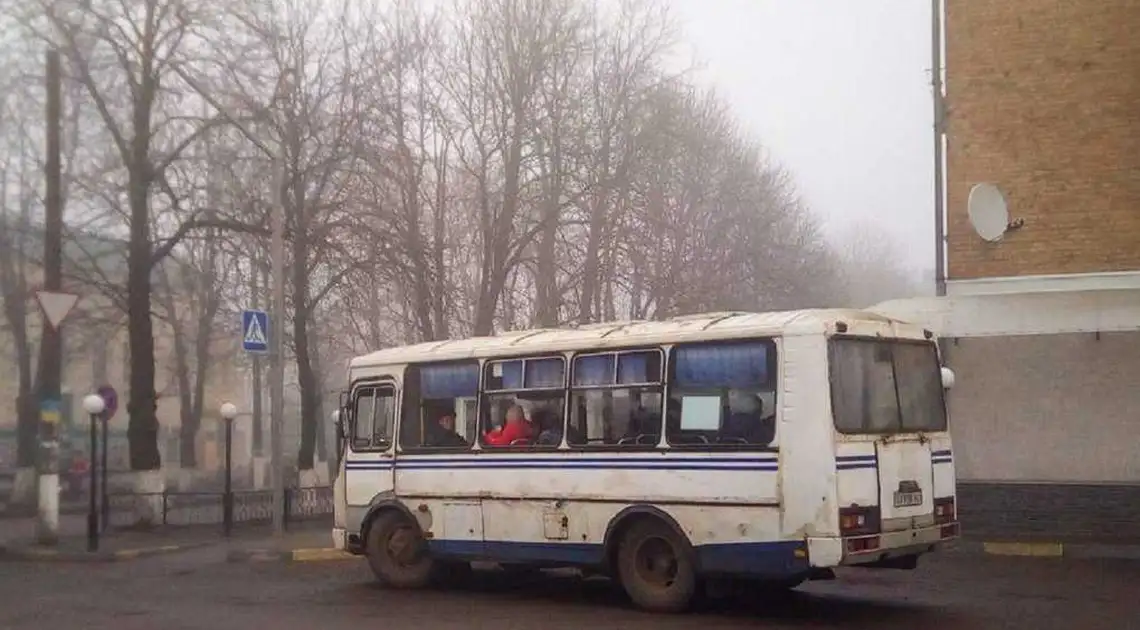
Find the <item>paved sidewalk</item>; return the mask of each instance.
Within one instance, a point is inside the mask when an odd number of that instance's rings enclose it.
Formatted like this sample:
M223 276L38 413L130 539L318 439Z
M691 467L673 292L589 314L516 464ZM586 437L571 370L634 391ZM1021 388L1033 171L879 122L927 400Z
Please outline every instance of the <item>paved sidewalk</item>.
M202 547L221 547L228 553L240 553L244 550L326 548L331 546L330 524L323 520L293 524L280 538L275 537L269 526L244 525L235 528L230 537L225 537L220 526L159 527L151 530L111 530L100 537L99 551L93 553L87 551L85 520L79 519L79 524L61 519L61 537L57 545L48 548L34 542L34 521L17 528L8 529L9 522L4 522L0 536L0 560L83 562L110 562L128 560L146 556L179 552Z

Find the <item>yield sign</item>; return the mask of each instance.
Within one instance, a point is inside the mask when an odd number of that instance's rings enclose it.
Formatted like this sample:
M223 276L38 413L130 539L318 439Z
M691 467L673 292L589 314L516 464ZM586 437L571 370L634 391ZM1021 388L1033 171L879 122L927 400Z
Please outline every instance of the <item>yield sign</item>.
M78 295L66 293L43 291L37 291L37 299L44 314L52 328L57 328L74 306L78 299Z

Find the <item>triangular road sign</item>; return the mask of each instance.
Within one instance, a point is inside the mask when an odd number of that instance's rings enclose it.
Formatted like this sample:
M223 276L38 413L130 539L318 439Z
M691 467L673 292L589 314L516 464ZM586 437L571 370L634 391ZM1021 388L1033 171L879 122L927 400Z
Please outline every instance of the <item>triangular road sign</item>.
M37 291L37 299L45 316L52 328L57 328L66 317L76 303L79 296L74 294L44 291Z
M248 327L245 332L243 340L245 344L249 345L264 346L268 345L268 340L262 328L259 318L255 316L250 318L250 322Z

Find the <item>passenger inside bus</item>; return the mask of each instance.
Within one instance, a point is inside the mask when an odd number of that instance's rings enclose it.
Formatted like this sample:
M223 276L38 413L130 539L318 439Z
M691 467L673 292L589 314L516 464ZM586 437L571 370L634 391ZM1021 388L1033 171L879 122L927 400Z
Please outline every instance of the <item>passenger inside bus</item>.
M425 445L436 447L455 447L468 445L466 440L456 432L455 427L456 418L453 410L444 410L435 422L428 422L425 426Z
M764 417L763 401L755 395L741 390L730 390L728 396L728 413L719 435L719 441L728 443L739 442L750 444L770 444L775 436L774 416L768 419Z
M655 413L647 409L639 403L637 407L631 411L625 434L620 439L620 443L656 444L659 439L661 416L659 412Z
M709 410L712 415L707 417L687 418L686 396L671 396L666 421L668 439L670 443L682 445L711 444L744 444L769 446L774 442L776 430L774 413L766 413L761 395L752 391L732 389L720 396L720 409L718 414L713 396L713 408ZM708 398L708 395L695 395L687 398Z
M505 423L502 427L493 429L484 434L484 443L491 446L507 446L519 443L526 443L533 439L535 431L533 426L526 418L524 410L520 405L510 405L506 412Z

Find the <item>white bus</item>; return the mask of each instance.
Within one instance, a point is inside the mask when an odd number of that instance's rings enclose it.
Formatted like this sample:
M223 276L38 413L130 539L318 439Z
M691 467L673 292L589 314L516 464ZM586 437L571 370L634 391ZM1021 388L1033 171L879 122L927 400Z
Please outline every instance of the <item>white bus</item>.
M955 502L955 476L944 394L954 375L942 366L931 331L855 309L792 312L701 314L664 321L599 324L570 329L513 332L494 337L441 341L383 350L353 359L341 417L346 449L335 485L335 546L366 557L378 580L393 587L416 588L443 574L470 569L470 561L488 561L515 568L574 567L615 576L636 605L649 610L676 611L687 607L700 585L708 579L750 579L759 587L791 588L808 579L830 579L835 566L914 569L918 557L959 536Z

